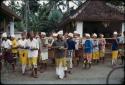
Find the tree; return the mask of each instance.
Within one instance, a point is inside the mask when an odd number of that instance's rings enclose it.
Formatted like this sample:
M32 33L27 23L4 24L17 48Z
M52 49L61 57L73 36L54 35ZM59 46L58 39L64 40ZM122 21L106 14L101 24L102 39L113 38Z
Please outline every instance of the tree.
M29 8L32 13L36 13L37 12L40 5L38 2L40 0L30 0L29 3Z
M78 6L82 4L82 0L47 0L48 2L49 3L45 3L42 5L37 2L41 0L22 0L23 3L22 3L20 7L19 3L15 3L15 1L13 0L11 0L10 5L10 6L18 15L22 16L23 20L20 22L16 22L15 24L15 28L19 30L20 31L25 30L23 29L29 28L28 30L38 31L42 31L49 32L56 30L56 31L58 30L57 25L62 19L62 18L66 13L66 15L70 15L71 13L71 9L73 9L69 7L69 2L72 2ZM123 0L106 0L107 2L117 5L122 5L124 4ZM59 7L61 6L64 8L62 9L67 9L65 13L63 13L61 8Z
M125 2L124 4L124 0L105 0L108 2L114 5L119 6L124 6Z

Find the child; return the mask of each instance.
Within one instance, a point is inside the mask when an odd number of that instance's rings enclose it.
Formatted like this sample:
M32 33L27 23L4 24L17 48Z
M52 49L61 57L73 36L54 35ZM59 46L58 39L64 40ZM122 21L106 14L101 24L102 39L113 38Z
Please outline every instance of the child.
M117 36L117 32L114 32L113 35L112 48L112 64L114 67L117 63L118 53L118 43Z
M15 68L17 60L17 51L18 45L17 41L15 37L15 35L11 35L12 48L12 54L13 60L12 64L13 68L13 71L15 71Z
M67 60L68 64L67 62L68 66L68 72L71 73L71 70L73 66L72 63L73 54L75 49L75 41L73 41L73 34L71 33L68 34L69 38L67 40L68 47L67 54Z
M80 44L80 37L78 32L76 31L74 31L74 41L76 42L75 47L75 54L74 61L76 64L77 67L79 64L80 52L79 46Z
M93 36L93 61L95 64L99 63L99 49L97 37L97 34L94 33Z
M86 69L87 65L89 65L89 69L91 67L92 55L92 51L93 45L91 40L90 39L90 34L86 34L86 40L84 46L84 50L85 54L84 63Z
M100 60L104 63L105 50L105 47L106 41L103 37L105 36L102 34L100 34L99 43L99 52Z
M12 43L10 40L11 39L7 39L7 35L8 34L4 33L2 35L3 40L2 41L1 47L3 48L3 54L2 54L4 59L4 63L7 64L8 64L8 63L12 65L13 68L12 61L13 63L13 58L11 53L11 49ZM13 70L14 72L14 67Z

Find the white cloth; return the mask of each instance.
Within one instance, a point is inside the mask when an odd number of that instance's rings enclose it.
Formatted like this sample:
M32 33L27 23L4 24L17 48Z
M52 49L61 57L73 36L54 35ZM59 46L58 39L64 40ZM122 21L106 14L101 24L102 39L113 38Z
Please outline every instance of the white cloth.
M26 65L24 63L22 66L22 73L26 73L25 72Z
M48 38L46 37L41 39L39 44L40 48L40 52L48 52L48 46L47 48L48 42ZM46 47L44 47L45 44Z
M5 31L2 35L2 37L7 37L7 33Z
M3 40L1 46L4 48L11 49L12 42L8 39L6 40L7 41Z
M79 32L78 31L74 31L75 34L79 34Z
M64 68L60 66L61 67L56 67L56 73L59 77L59 78L63 79L64 77Z
M63 30L61 30L56 34L60 34L63 35Z
M124 43L124 38L125 37L122 36L118 37L118 41L121 45L122 44Z
M42 59L43 60L49 59L48 58L48 45L47 47L48 43L48 38L46 37L42 39L41 38L40 45L40 56Z
M29 49L35 48L39 49L39 45L38 40L37 41L34 37L32 41L29 39L27 40L27 44L26 44L29 48L28 52L28 56L29 58L32 57L38 57L38 50L31 50Z
M76 42L75 47L76 51L77 50L79 49L80 39L79 38L75 38L74 41Z
M73 33L69 33L68 36L73 37Z
M38 46L40 50L40 38L36 38L37 42L37 48Z
M84 45L86 40L87 39L82 39L82 45Z
M48 58L48 52L41 52L40 57L41 55L42 60L47 60Z
M41 35L46 35L46 33L45 32L41 32Z

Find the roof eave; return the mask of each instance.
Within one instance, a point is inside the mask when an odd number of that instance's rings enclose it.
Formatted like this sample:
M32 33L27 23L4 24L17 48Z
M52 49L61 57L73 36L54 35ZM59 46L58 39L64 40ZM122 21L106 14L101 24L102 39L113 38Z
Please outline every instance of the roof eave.
M0 7L1 12L2 12L8 16L8 17L12 18L14 17L14 20L17 21L21 21L23 19L15 13L10 9L8 8L10 7L8 7L2 3ZM11 17L11 16L12 16L13 17Z

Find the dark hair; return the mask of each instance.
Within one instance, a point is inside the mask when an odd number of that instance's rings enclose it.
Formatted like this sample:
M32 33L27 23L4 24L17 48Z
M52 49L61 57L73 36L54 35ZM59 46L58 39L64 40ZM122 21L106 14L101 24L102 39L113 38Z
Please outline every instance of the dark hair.
M61 36L59 35L58 34L57 39L59 39L63 40L63 37L59 38Z
M30 37L30 33L28 31L27 36L28 39Z
M125 30L123 33L125 37Z

